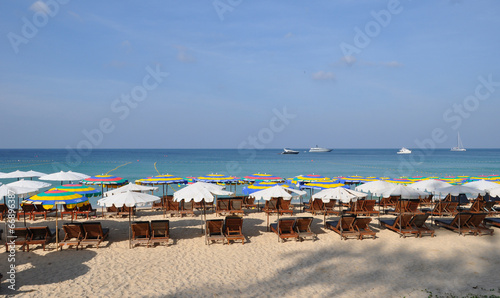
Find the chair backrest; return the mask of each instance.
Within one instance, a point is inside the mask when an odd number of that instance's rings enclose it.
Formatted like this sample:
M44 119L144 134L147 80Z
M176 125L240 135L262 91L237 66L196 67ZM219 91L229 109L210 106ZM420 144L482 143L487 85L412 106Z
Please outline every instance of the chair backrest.
M339 222L338 229L342 229L344 231L348 231L353 229L353 224L356 218L353 216L343 216Z
M79 238L77 239L82 238L84 233L82 225L78 223L68 223L63 225L63 229L66 235L64 239Z
M254 205L255 203L255 199L256 198L252 197L247 196L246 199L246 204L250 205Z
M182 206L183 210L193 210L194 208L194 200L187 201L183 200L183 202Z
M31 234L28 228L26 227L21 227L17 228L13 228L13 236L16 236L15 241L22 240L29 240Z
M467 223L467 224L472 226L475 227L479 227L482 223L484 220L486 216L486 213L479 213L471 215Z
M279 226L279 228L280 234L284 233L288 233L293 232L293 228L295 223L295 219L280 219L278 224Z
M484 211L488 212L493 211L493 206L497 203L494 201L487 201L483 203L482 211Z
M290 200L288 200L281 198L279 201L279 208L283 210L286 210L290 209L291 198Z
M63 207L64 211L72 211L77 210L77 206L76 205L72 205L73 207L74 208L69 208L67 204L64 204Z
M114 204L110 207L108 207L106 208L107 212L118 212L118 209Z
M470 218L472 214L468 213L457 213L457 214L452 221L450 225L457 227L465 227Z
M91 204L89 203L90 204L86 204L80 207L78 207L78 211L93 211L92 208Z
M453 213L457 212L458 204L460 203L456 202L449 202L449 203L446 208L446 211L452 213Z
M399 214L396 221L398 227L404 228L409 227L410 221L411 220L413 216L410 214Z
M424 213L426 214L420 214L414 215L410 222L410 225L417 226L415 227L420 228L424 225L430 214L428 213Z
M266 201L267 208L265 209L272 210L277 210L278 206L278 198L272 198L268 201Z
M216 206L218 210L224 210L226 211L230 209L230 200L228 199L217 199L217 204Z
M166 201L167 209L167 210L172 211L179 211L179 202L176 202L172 200L168 200Z
M222 219L215 219L213 220L207 220L207 234L211 235L214 234L222 234L223 230L224 220Z
M169 220L152 220L151 223L151 231L152 237L168 237L169 235Z
M39 212L45 212L48 210L44 209L45 208L41 205L37 204L33 204L34 210L34 211Z
M231 208L229 209L234 210L242 210L243 200L244 199L233 199L229 202L231 202Z
M41 240L45 239L50 236L52 236L50 229L46 226L42 227L29 227L29 230L31 234L30 240Z
M324 210L324 203L322 199L314 199L312 203L312 207L311 209L315 211L319 211Z
M330 210L334 209L335 205L337 200L333 199L329 200L329 202L325 203L324 204L324 208Z
M243 222L243 218L242 218L238 216L227 216L225 219L225 223L226 229L233 230L237 230L242 228Z
M6 204L0 204L0 213L6 213L8 212L8 208Z
M450 203L450 202L442 200L443 201L439 201L435 204L434 209L433 211L436 212L441 213L445 211L447 207Z
M295 222L295 225L298 231L301 232L305 232L310 231L310 229L313 219L312 217L298 217Z
M31 212L35 211L35 205L31 204L22 204L21 207L24 212Z
M88 222L82 224L86 237L87 238L99 238L103 236L103 232L102 227L100 222Z
M140 237L149 237L150 233L150 229L149 222L147 221L139 221L141 222L136 222L132 223L132 228L133 238Z
M473 202L470 208L470 211L473 212L483 212L484 200L477 198L473 201Z
M367 229L368 225L371 221L372 219L368 217L363 217L365 218L356 218L353 224L354 227L360 230L364 230Z
M374 211L374 207L375 207L376 200L362 200L364 201L363 210L368 211Z
M418 206L419 208L420 201L416 200L412 200L407 202L406 211L409 212L414 213L418 211Z

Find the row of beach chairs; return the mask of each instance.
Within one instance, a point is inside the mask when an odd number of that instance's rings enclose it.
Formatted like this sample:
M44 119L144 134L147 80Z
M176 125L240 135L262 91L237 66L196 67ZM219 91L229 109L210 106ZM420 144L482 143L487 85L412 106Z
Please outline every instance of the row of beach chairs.
M151 244L153 247L155 243L168 243L170 238L169 229L169 220L153 220L151 221L137 221L132 224L132 246L143 244L145 244L148 248Z
M299 240L302 241L310 237L314 242L317 238L317 235L311 231L311 226L313 219L312 217L298 217L296 218L285 218L279 219L277 223L274 223L270 225L271 230L278 235L280 241L283 242L288 239L293 239L297 241Z
M205 238L206 244L211 244L211 243L220 241L224 244L226 241L229 245L232 241L240 240L243 245L245 241L245 237L242 231L243 227L243 218L238 216L226 216L225 219L214 219L206 221L205 234Z

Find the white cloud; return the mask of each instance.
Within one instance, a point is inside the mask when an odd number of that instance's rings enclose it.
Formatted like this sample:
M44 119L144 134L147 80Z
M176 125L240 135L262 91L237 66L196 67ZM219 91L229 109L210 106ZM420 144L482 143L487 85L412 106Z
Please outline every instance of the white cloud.
M402 67L403 65L403 64L397 61L392 61L388 62L382 63L383 66L392 67Z
M356 61L356 58L353 56L343 56L341 60L344 63L349 65L353 65Z
M36 1L30 6L30 10L34 11L35 12L41 12L47 15L50 11L49 7L43 2L41 1Z
M183 46L177 45L178 46L174 46L178 51L177 55L177 59L182 62L186 63L195 62L196 60L192 55L188 53L188 49L187 48Z
M293 37L293 34L291 32L289 32L283 37L288 38L289 38Z
M315 80L321 81L330 80L335 80L335 75L331 72L322 71L318 71L318 72L312 74L312 78Z

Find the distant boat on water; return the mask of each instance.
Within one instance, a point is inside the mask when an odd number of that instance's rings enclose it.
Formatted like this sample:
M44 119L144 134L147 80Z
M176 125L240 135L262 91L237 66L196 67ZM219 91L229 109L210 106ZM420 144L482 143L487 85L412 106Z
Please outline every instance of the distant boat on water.
M412 151L404 147L403 147L396 153L399 154L411 154L412 152Z
M315 146L317 147L310 148L309 152L314 153L319 153L330 152L333 150L331 149L318 147L318 145Z
M285 148L283 149L284 151L280 154L299 154L299 151L292 150L292 149Z
M466 150L463 146L462 141L461 141L459 133L457 133L457 146L450 149L452 150L449 151L462 152L466 151Z

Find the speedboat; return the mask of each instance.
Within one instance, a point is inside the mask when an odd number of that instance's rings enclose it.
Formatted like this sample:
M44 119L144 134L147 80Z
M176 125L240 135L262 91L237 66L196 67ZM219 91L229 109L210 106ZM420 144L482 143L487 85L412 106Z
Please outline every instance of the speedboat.
M292 149L285 148L283 149L284 151L280 154L299 154L299 151L292 150Z
M403 147L396 153L399 154L411 154L412 152L412 151L404 147Z
M331 149L318 147L316 144L316 147L310 148L309 152L313 153L317 153L330 152L333 150Z

